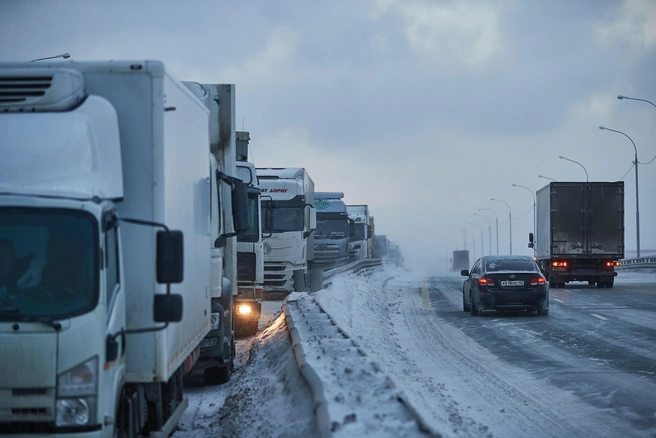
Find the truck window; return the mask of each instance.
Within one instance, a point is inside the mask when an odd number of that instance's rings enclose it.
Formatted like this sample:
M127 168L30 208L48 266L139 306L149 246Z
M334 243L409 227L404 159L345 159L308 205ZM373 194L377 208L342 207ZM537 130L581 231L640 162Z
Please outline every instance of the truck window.
M0 269L0 307L16 309L10 314L0 314L0 319L27 320L33 317L63 318L83 313L92 309L98 302L98 254L97 221L89 214L80 210L20 208L2 208L0 212L0 239L4 243L4 267ZM7 262L7 241L13 250L13 257Z
M118 242L117 229L114 227L106 231L105 240L105 276L107 288L107 299L108 309L110 309L112 305L115 296L118 291L119 281Z

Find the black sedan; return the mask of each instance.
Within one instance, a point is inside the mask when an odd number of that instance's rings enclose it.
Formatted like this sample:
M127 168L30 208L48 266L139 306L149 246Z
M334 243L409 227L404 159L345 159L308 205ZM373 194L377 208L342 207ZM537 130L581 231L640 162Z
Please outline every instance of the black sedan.
M467 277L463 283L463 311L469 311L472 316L480 316L484 310L510 311L517 311L521 310L536 311L538 315L549 315L549 290L548 283L535 262L531 257L518 255L483 256L474 263L470 271L462 270L461 275Z

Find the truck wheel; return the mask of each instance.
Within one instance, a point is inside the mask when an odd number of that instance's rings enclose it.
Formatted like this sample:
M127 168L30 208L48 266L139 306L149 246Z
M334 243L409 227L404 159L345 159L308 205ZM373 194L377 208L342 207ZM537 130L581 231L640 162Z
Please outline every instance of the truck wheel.
M589 280L588 283L589 286L593 286L595 285L595 281L593 280Z
M553 281L554 280L549 280L549 287L552 288L557 288L557 282Z
M610 282L606 282L605 285L606 288L613 288L614 284L614 281L608 281Z
M597 288L603 288L605 284L603 281L598 281L596 285L597 285Z
M229 366L223 365L225 366L217 366L204 369L204 381L205 385L218 385L226 383L230 380L230 371Z

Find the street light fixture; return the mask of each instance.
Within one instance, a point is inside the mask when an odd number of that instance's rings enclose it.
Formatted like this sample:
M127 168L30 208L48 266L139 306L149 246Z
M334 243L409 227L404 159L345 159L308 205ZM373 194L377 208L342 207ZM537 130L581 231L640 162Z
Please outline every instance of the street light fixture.
M648 100L637 98L633 98L621 95L619 95L616 97L620 100L626 99L629 100L641 101L646 102L656 107L656 104Z
M480 214L474 213L474 215L479 216L485 218L488 222L489 226L488 230L489 244L489 254L492 255L491 244L491 223L490 219L485 216Z
M475 236L473 232L465 228L462 228L461 231L466 232L464 231L471 233L472 235L473 257L473 259L476 260L475 243ZM463 235L464 237L464 232Z
M586 174L586 182L589 182L588 173L584 166L580 163L574 160L572 160L563 156L559 156L560 159L563 159L577 164L581 166L584 170Z
M638 163L637 148L633 140L628 135L623 132L607 128L601 125L599 128L601 130L605 130L621 134L629 139L633 145L635 154L634 157L635 179L636 187L636 230L637 258L640 258L640 232L639 209L639 197L638 174ZM639 98L634 100L640 100Z
M47 57L35 59L29 62L33 62L51 59L61 58L66 59L70 58L70 54L68 53L65 53L57 55L48 57Z
M538 175L539 178L542 178L556 182L558 180L556 180L552 178L541 175Z
M483 228L478 224L471 222L466 223L469 224L477 226L481 231L481 255L483 258L484 254L484 250L483 233Z
M536 199L535 194L532 190L527 187L521 185L513 184L511 186L523 188L529 191L533 197L534 202L533 203L533 215L534 217L533 230L534 237L537 241L536 224Z
M512 255L512 218L510 205L505 201L499 199L493 198L491 198L491 200L505 203L508 207L509 211L509 218L510 238L510 255Z
M499 255L499 249L498 230L498 217L497 212L492 209L488 209L484 208L482 209L478 209L478 211L482 211L486 210L487 211L491 211L495 214L496 222L496 254ZM491 251L490 249L490 253L491 255Z

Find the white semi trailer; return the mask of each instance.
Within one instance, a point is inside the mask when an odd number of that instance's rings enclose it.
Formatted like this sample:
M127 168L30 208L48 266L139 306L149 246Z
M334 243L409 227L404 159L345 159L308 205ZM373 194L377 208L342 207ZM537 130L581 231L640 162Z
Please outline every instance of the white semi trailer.
M210 250L220 230L212 228L211 216L220 212L216 175L210 172L208 109L185 87L171 77L159 61L0 64L0 238L15 257L13 272L0 283L0 430L18 435L107 437L116 436L169 437L186 406L181 379L198 357L200 343L216 322L211 316L210 292L220 286L221 278L212 275Z

